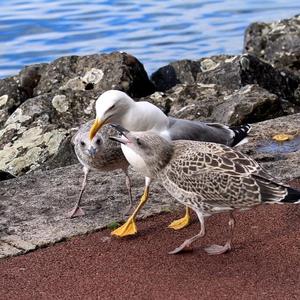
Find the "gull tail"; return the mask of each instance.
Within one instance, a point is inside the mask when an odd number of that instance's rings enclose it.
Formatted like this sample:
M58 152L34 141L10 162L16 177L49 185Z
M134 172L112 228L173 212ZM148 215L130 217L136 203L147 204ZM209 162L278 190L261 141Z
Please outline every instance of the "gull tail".
M230 126L229 128L233 134L233 138L232 142L230 146L235 146L239 145L239 146L248 142L248 139L246 138L248 134L251 130L251 125L249 124L244 124L246 125L236 126Z
M300 191L294 189L289 187L287 187L287 194L280 202L286 203L290 203L299 204L300 202Z
M292 203L296 204L300 203L300 191L269 179L270 178L265 178L259 175L254 175L252 176L256 179L256 183L259 185L262 202L269 203Z

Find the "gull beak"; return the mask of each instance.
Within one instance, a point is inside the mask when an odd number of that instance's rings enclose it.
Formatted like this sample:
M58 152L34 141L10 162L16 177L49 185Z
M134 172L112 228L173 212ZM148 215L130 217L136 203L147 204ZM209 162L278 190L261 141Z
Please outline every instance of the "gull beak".
M106 122L101 120L97 118L96 118L89 132L89 139L92 140L96 134L105 123Z
M96 154L96 148L92 147L88 149L88 152L91 157L94 158Z
M120 125L116 124L111 124L110 126L114 128L116 130L122 135L126 137L129 132L129 131Z
M114 141L116 141L122 144L127 145L125 144L129 143L129 140L124 136L111 136L108 138Z
M110 136L109 138L112 140L116 141L125 145L130 142L127 136L127 135L129 132L128 130L119 125L111 124L111 128L112 127L118 131L121 135L122 136Z

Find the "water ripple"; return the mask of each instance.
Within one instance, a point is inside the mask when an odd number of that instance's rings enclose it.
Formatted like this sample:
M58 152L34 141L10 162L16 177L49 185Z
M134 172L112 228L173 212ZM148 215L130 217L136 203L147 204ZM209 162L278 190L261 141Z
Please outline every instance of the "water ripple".
M290 17L300 12L300 2L295 0L255 1L220 0L202 1L188 0L142 1L134 0L130 1L122 0L104 1L92 0L88 1L76 0L12 0L0 2L0 78L17 73L25 65L42 62L48 62L64 55L82 55L115 51L126 51L138 57L144 64L149 73L163 65L175 60L186 58L191 59L197 59L204 56L224 53L233 54L241 53L244 29L253 21L271 21Z

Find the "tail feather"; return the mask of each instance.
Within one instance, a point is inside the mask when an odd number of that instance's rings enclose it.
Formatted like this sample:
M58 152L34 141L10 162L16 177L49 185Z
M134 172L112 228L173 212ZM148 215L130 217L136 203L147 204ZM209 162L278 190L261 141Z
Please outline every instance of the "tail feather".
M261 176L257 174L252 174L260 188L260 191L262 202L269 203L293 203L295 204L300 203L300 191L292 188L288 186L272 180L270 178L266 178Z
M281 202L288 203L292 203L296 204L300 203L300 191L297 190L289 187L287 189L287 194L281 201Z
M239 144L243 144L247 142L247 140L246 138L248 134L251 130L251 125L249 124L244 124L246 125L237 126L233 126L229 127L230 131L231 129L233 133L233 140L231 146L235 146ZM245 142L244 140L245 138Z

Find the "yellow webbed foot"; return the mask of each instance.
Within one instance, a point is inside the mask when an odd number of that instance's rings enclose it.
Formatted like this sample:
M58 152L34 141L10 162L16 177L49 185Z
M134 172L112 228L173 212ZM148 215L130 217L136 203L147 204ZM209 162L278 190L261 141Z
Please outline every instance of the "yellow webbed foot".
M171 228L175 230L179 230L186 227L190 224L190 215L189 210L190 209L186 208L186 212L184 217L174 221L170 224L169 223L168 228Z
M130 218L124 224L115 230L111 232L111 234L120 237L124 237L129 235L133 235L137 233L137 227L135 223L134 219Z

